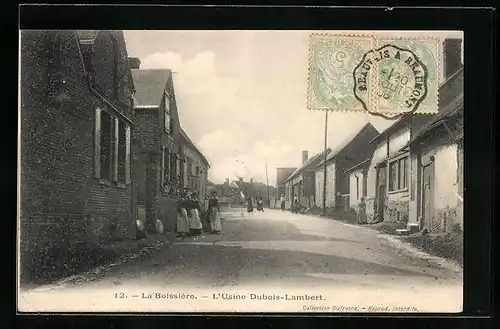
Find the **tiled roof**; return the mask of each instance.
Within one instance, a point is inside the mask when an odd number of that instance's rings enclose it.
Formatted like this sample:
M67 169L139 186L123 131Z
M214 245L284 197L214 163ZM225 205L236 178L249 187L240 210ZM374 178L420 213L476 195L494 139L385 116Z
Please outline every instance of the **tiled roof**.
M368 158L346 170L345 169L345 173L348 173L359 169L364 168L364 167L369 165L371 158Z
M286 182L293 178L308 168L314 168L317 161L318 161L325 156L325 151L328 155L331 151L330 147L326 150L317 154L310 158L302 165L293 172L285 181Z
M160 105L161 100L166 87L167 82L171 77L171 69L132 69L132 75L136 91L135 98L138 106L153 105Z
M347 136L343 141L336 149L336 150L331 152L328 156L326 160L328 162L335 158L339 153L343 150L357 137L364 131L367 129L371 129L375 132L377 132L376 128L370 123L368 123L359 130ZM321 166L324 162L324 160L323 160L315 167L317 167Z
M189 145L197 152L208 167L210 166L210 164L208 160L205 156L195 144L195 143L191 141L191 140L181 126L180 129L180 133L181 137L185 140L185 142Z

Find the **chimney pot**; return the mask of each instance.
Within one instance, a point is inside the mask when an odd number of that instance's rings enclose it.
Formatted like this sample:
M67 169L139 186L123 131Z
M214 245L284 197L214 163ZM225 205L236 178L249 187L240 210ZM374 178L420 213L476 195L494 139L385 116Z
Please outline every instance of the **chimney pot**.
M444 71L445 79L449 78L452 75L462 66L462 49L461 51L462 43L462 39L445 39L443 45L444 59L443 57L444 67Z
M302 153L302 163L303 165L306 161L307 163L308 157L308 152L307 150L303 150Z
M139 58L135 57L129 57L128 59L129 61L130 69L140 69L140 66L141 62Z

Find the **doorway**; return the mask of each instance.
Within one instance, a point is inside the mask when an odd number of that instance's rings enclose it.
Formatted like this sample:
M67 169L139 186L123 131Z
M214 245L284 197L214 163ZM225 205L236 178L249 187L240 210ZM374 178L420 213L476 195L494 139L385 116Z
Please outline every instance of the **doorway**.
M432 225L433 205L434 183L433 179L434 171L434 163L433 161L423 167L422 178L422 209L423 223L423 227L429 229L427 230L432 230Z
M377 167L377 191L376 189L377 196L375 204L375 216L378 217L378 221L384 221L384 212L386 204L386 192L387 172L387 168L386 163Z

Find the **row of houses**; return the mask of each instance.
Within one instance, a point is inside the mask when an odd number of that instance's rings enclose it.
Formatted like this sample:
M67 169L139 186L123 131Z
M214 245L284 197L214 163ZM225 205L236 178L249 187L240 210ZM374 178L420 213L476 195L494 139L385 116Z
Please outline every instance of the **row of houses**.
M136 233L135 219L143 219L148 225L157 219L162 220L166 230L173 230L175 219L175 204L179 188L188 187L204 196L209 164L206 158L190 139L180 125L171 70L140 70L140 59L128 57L123 31L25 31L21 32L20 99L20 242L22 273L35 269L35 263L45 262L57 256L57 251L75 247L81 243L101 244L116 238L134 238Z
M322 207L324 167L325 155L327 168L326 199L326 207L335 211L342 210L356 210L361 198L365 198L368 221L394 221L407 223L408 231L425 229L435 232L441 232L463 229L463 67L461 59L461 39L446 39L443 44L445 81L439 86L439 114L408 114L401 117L387 129L380 133L369 123L335 150L328 149L307 160L307 152L303 152L303 164L285 179L283 173L291 168L278 168L278 189L285 194L288 208L296 195L303 207Z
M219 196L219 202L226 204L230 204L235 205L240 204L245 201L242 198L242 194L245 198L249 197L253 198L258 197L262 197L264 204L274 206L275 204L275 196L277 193L277 188L273 186L269 186L261 182L257 182L252 179L245 181L242 177L238 177L238 180L231 181L227 177L224 183L215 185L213 190L217 192Z

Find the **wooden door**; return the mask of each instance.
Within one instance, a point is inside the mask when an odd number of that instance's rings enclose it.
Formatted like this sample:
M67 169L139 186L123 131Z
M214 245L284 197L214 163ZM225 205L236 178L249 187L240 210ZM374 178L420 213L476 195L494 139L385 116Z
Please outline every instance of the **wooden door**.
M422 205L423 227L431 230L431 223L433 211L433 193L434 187L433 180L434 162L431 163L423 167L422 180Z
M384 217L384 213L386 202L386 194L387 172L387 168L386 166L382 166L377 169L377 197L376 208L375 210L379 217L379 220L383 221Z

